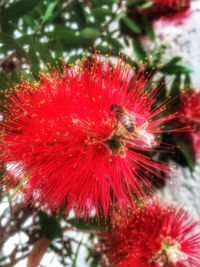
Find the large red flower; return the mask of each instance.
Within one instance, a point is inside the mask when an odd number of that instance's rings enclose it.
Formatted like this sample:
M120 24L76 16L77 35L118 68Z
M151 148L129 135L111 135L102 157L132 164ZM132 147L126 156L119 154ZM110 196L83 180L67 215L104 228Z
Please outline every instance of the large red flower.
M176 209L176 207L147 202L143 207L139 207L130 212L126 224L117 214L113 219L111 232L107 232L101 235L100 250L107 256L102 262L102 266L125 267L200 267L200 225L198 221L192 220L187 212L182 209Z
M3 129L1 135L0 151L3 162L9 169L9 174L21 179L26 198L39 199L41 203L46 204L53 209L59 210L65 208L67 212L73 207L78 217L82 214L87 217L94 208L98 214L99 209L106 216L113 202L117 201L121 209L125 211L134 193L140 198L145 196L144 186L151 189L146 177L148 172L153 175L158 171L170 172L169 168L163 163L154 160L144 153L154 151L159 142L155 134L163 131L162 124L177 115L161 115L165 107L166 102L152 108L160 89L150 89L144 93L146 82L143 76L138 74L133 81L133 70L128 66L124 66L120 60L115 66L111 64L109 58L106 62L102 62L95 56L91 65L89 61L83 62L71 68L64 68L63 73L58 70L52 71L48 74L41 73L41 81L33 83L24 81L8 94L4 102L3 119L0 124Z
M179 112L183 114L182 115L180 120L183 125L188 125L194 130L187 134L188 135L194 150L196 157L198 157L200 153L200 92L192 90L188 90L181 94L180 99L180 103Z

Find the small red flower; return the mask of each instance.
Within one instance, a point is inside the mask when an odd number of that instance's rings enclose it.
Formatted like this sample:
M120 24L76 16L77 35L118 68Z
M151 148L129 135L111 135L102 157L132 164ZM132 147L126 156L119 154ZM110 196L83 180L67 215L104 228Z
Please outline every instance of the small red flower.
M152 107L159 93L159 88L152 88L145 92L144 91L147 82L141 74L137 75L133 81L133 70L128 66L124 66L120 59L114 67L108 59L105 63L94 57L92 65L88 60L70 68L64 67L63 74L58 70L52 71L48 74L40 74L41 78L39 82L32 83L25 81L8 94L4 102L3 119L0 123L2 130L0 144L0 151L3 162L9 169L8 173L20 179L23 186L26 199L32 197L34 202L38 198L41 203L58 211L64 208L68 211L73 208L78 216L83 215L87 218L94 208L98 214L99 210L106 216L113 203L117 201L121 209L125 211L130 203L134 193L140 198L145 196L144 186L152 190L146 177L148 172L153 175L158 171L171 172L166 164L154 160L142 152L152 152L159 143L157 133L164 131L162 124L176 117L176 115L161 115L165 108L166 102L156 107Z
M123 222L118 214L113 219L111 232L108 232L101 235L101 250L106 256L102 264L103 266L126 267L200 267L200 241L199 222L192 220L187 212L182 209L176 209L176 207L147 202L143 207L139 207L130 212L126 223Z
M196 92L193 90L188 90L181 94L180 99L180 113L182 113L181 119L181 123L184 125L189 125L193 131L192 131L188 134L196 156L199 156L200 152L200 92Z

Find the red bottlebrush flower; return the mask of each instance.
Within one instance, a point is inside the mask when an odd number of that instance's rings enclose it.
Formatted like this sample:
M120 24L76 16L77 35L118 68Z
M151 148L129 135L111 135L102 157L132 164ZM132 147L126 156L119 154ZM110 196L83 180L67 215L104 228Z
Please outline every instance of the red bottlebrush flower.
M64 68L63 73L58 70L52 71L48 74L41 74L41 80L37 83L23 82L7 95L2 113L4 118L0 123L2 130L0 141L0 152L4 164L9 165L9 174L19 178L23 184L26 199L30 198L39 199L41 203L48 205L52 209L58 210L65 208L68 212L72 207L78 216L89 216L92 210L100 211L106 216L113 203L117 201L121 209L125 212L133 197L133 192L141 199L145 194L144 186L151 190L149 182L146 178L147 173L154 174L158 171L170 172L168 166L151 158L142 152L152 152L158 144L156 133L162 132L162 124L176 117L176 115L161 115L167 101L152 109L160 88L154 89L152 88L145 92L146 81L142 75L137 75L133 81L133 71L129 66L124 66L120 60L114 67L108 59L104 64L95 56L92 65L87 60L71 68Z
M143 207L139 207L130 212L126 223L123 222L118 214L113 219L111 232L103 233L100 237L102 240L100 245L100 249L105 255L102 265L111 267L196 267L200 266L200 241L199 222L191 219L188 213L182 209L176 209L176 207L147 202Z
M188 125L195 131L193 131L189 133L188 134L196 156L199 156L200 152L200 92L196 92L193 90L188 90L181 94L180 99L180 105L179 112L182 113L181 119L181 123L184 125Z
M189 9L191 4L191 0L152 0L154 1L145 0L144 3L152 2L150 3L152 3L149 7L143 8L144 7L140 7L136 9L136 17L144 15L145 16L151 21L154 21L159 19L162 18L166 20L179 20L185 18Z
M154 28L154 24L158 21L164 22L168 24L171 23L176 24L181 22L189 16L189 12L191 4L191 0L151 0L153 1L147 0L142 0L138 1L132 3L134 4L129 4L127 8L127 16L134 21L140 26L141 33L138 35L143 36L147 34L147 23L150 23ZM122 19L121 21L120 28L122 33L127 34L132 36L133 33Z

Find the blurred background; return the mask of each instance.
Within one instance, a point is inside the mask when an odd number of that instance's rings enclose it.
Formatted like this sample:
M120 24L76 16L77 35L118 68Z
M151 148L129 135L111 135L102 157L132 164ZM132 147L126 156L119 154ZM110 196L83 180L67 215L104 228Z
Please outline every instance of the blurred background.
M67 65L75 64L77 60L95 51L103 56L111 55L114 60L120 54L124 61L137 68L140 62L145 62L146 70L155 77L148 77L164 85L165 93L159 101L170 95L174 97L180 94L181 90L185 89L200 90L200 0L193 0L189 9L183 15L174 17L172 8L166 9L164 16L160 16L162 9L157 7L154 17L149 16L148 10L152 8L152 1L134 0L127 1L117 0L36 0L32 1L22 0L0 0L0 87L2 101L5 93L22 79L38 80L38 74L40 70L49 70L49 65L58 66L63 58ZM56 267L63 266L82 267L87 266L92 267L99 266L99 256L93 248L96 241L95 234L106 226L98 223L94 220L87 223L75 220L72 213L67 220L63 217L54 217L45 212L22 201L21 196L14 191L9 191L3 183L0 187L0 267L24 267L45 266ZM181 136L183 143L172 136L163 136L163 139L167 138L171 143L178 146L174 155L157 156L171 164L178 176L171 178L175 185L162 184L156 188L158 194L167 202L174 202L187 208L196 217L200 217L200 166L191 143L187 141L187 136ZM2 165L1 177L3 177L4 170ZM142 13L137 11L142 9Z

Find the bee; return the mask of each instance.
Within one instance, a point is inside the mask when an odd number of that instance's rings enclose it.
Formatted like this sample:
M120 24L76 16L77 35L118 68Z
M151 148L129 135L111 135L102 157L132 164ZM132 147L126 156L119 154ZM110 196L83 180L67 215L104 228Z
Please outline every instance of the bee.
M134 124L132 115L127 112L122 106L115 104L114 104L110 106L110 111L112 111L115 115L116 118L123 126L128 132L133 133L134 131Z

